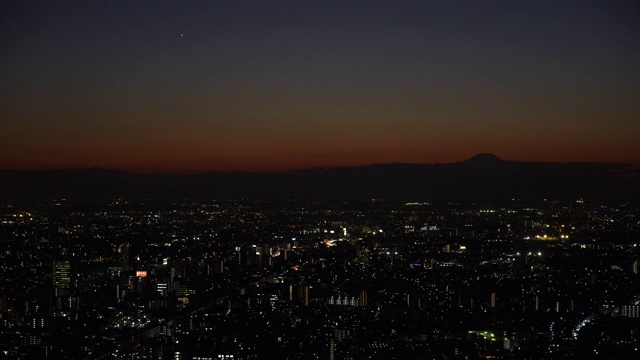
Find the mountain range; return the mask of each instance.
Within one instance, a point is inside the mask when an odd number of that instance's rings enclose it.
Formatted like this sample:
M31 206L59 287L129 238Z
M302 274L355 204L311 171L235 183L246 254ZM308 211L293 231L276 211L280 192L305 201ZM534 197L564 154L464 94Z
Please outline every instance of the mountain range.
M385 198L390 199L421 199L428 200L475 199L482 200L539 197L559 199L584 198L617 199L640 199L640 171L627 164L526 162L502 160L493 154L479 154L465 161L440 164L410 164L402 163L380 164L353 167L319 168L276 173L218 172L191 174L160 173L142 174L100 168L51 170L0 170L0 199L29 199L62 198L76 199L151 198L165 199L172 198L230 199L247 198L268 199L283 198L340 199Z

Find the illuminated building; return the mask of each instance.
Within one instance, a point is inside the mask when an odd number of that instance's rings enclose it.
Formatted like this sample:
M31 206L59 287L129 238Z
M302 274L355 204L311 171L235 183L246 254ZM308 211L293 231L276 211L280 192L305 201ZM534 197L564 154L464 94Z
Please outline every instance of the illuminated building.
M289 300L293 302L293 301L298 302L308 307L309 301L309 286L303 285L289 285Z
M623 317L638 318L640 318L640 305L623 305L621 309L621 313Z
M69 261L53 261L53 273L52 277L55 296L62 296L69 295L69 290L71 281L70 270L70 265Z
M358 299L358 305L361 307L367 307L368 302L367 298L367 294L366 291L361 291L360 296Z

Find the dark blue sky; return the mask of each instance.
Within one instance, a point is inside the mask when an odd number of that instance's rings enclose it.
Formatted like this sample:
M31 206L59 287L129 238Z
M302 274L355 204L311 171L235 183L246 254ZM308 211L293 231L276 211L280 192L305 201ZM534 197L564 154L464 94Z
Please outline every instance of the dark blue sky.
M3 1L0 10L0 76L0 168L111 167L140 171L269 170L391 162L441 162L462 160L479 152L493 152L506 159L546 161L608 161L640 163L640 1L265 1Z

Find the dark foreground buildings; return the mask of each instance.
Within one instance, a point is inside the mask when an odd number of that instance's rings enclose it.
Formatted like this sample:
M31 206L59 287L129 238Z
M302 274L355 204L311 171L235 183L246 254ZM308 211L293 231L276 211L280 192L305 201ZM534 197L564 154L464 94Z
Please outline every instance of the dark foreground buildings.
M401 202L372 200L344 202L300 201L230 201L226 202L146 201L73 202L60 200L37 202L5 202L0 209L0 234L3 247L0 256L0 358L17 359L554 359L638 358L640 354L640 214L637 204L581 201L514 201L498 204Z

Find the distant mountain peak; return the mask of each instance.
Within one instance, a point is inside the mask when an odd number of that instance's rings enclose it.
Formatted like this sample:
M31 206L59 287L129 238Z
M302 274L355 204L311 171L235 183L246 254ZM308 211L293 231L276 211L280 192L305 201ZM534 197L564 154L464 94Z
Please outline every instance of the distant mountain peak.
M477 164L496 164L501 163L504 161L503 160L499 158L499 157L492 153L480 153L469 159L463 162L466 162L464 163Z
M538 197L564 199L582 198L640 200L640 173L629 172L628 176L621 176L627 167L619 164L577 163L559 163L504 161L492 154L484 153L460 162L441 164L384 164L309 170L285 173L218 172L191 174L160 173L136 174L118 170L100 169L69 169L34 171L0 170L0 202L6 199L51 199L60 198L84 200L99 199L215 199L226 200L246 198L267 199L368 199L377 198L400 199L485 199L489 200Z

